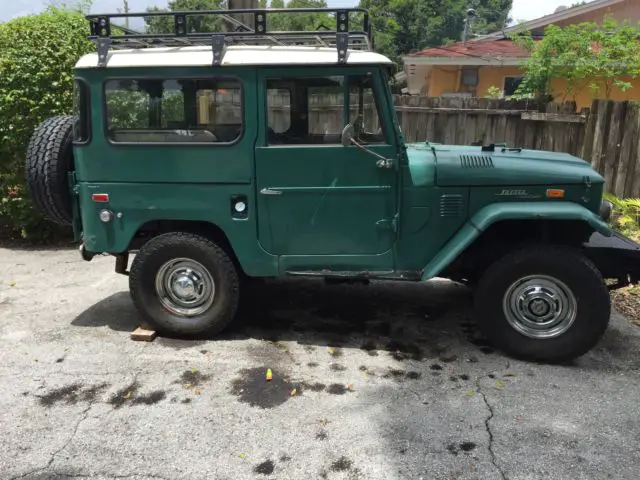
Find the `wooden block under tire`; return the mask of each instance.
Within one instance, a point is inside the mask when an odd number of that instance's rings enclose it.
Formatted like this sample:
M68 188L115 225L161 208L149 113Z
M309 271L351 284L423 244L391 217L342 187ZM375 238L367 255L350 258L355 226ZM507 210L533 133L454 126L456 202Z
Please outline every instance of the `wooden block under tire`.
M135 341L145 341L150 342L154 340L157 334L157 333L152 327L147 324L142 324L135 329L131 334L131 339Z

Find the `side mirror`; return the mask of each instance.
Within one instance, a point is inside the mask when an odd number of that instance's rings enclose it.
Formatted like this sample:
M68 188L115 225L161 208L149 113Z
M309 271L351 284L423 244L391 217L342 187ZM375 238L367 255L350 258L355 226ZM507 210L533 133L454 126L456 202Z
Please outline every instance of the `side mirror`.
M344 128L341 135L341 141L342 145L346 147L352 144L351 140L354 138L354 131L355 133L354 127L352 124L348 123Z

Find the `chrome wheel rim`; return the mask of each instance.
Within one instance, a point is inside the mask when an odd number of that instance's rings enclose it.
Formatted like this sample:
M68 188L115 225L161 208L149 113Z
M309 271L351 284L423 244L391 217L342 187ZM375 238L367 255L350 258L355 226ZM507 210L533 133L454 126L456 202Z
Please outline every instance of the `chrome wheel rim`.
M519 279L508 288L503 299L503 311L507 320L512 327L520 333L528 337L536 339L548 339L558 337L567 331L575 321L577 310L577 302L575 296L565 284L554 277L543 275L533 275Z
M206 311L213 304L215 296L215 285L212 275L204 266L195 260L184 258L177 258L164 263L156 274L155 289L162 305L173 314L185 317L190 317L199 315Z

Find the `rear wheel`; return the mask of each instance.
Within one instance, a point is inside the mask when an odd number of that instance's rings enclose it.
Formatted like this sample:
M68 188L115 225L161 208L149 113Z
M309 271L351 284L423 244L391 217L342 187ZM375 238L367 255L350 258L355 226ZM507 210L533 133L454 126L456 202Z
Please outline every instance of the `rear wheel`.
M158 236L148 241L140 250L134 259L129 276L130 290L135 306L146 321L163 334L185 337L209 336L221 332L233 319L237 310L239 299L239 278L233 263L223 249L204 237L187 233L166 233Z
M594 265L577 251L567 248L552 246L532 246L508 254L491 265L479 280L475 303L481 329L497 347L514 357L532 361L561 362L571 360L584 354L596 344L608 326L610 314L610 299L608 291L599 272Z

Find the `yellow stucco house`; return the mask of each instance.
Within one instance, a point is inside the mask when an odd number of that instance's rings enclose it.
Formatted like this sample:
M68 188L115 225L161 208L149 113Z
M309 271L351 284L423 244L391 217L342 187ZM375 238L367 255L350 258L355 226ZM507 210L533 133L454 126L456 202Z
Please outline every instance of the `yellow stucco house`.
M555 13L533 20L487 35L482 38L427 49L404 56L403 61L408 93L416 95L425 95L433 97L446 96L458 96L481 97L486 96L490 87L497 87L503 96L508 96L514 93L522 78L522 72L519 66L528 53L505 37L519 27L528 30L534 35L543 35L545 27L551 24L563 26L585 22L600 22L607 14L619 20L640 21L640 0L594 0L584 5L566 9L558 8ZM614 100L640 100L640 78L629 79L634 87L624 92L614 88L610 98ZM566 100L575 101L578 109L590 106L595 95L588 87ZM564 92L563 79L553 79L551 87L554 92Z

